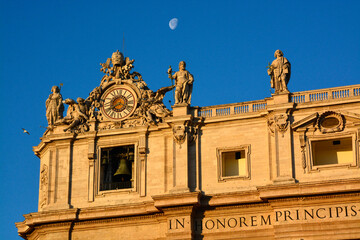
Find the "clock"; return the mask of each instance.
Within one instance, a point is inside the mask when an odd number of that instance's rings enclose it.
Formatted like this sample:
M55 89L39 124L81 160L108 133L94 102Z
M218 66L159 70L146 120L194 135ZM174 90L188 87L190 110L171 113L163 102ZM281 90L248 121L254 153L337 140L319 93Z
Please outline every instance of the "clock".
M111 120L120 121L125 119L131 115L135 110L137 105L137 95L134 90L129 87L125 86L118 86L111 88L106 91L101 98L102 105L100 109L103 115L107 118Z

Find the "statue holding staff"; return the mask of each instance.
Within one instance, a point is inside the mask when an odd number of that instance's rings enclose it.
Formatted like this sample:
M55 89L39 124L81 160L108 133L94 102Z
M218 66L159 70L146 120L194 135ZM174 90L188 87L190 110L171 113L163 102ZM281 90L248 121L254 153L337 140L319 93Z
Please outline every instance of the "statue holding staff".
M271 87L275 89L275 94L284 93L289 93L287 86L288 83L290 78L291 72L291 65L289 61L284 57L283 56L283 52L280 50L276 50L274 54L275 60L268 67L268 68L267 72L271 79Z
M171 80L175 79L175 105L178 104L186 104L190 105L191 103L191 98L194 79L192 74L185 69L187 64L183 61L182 60L179 64L179 71L174 73L172 76L172 70L171 65L168 71L168 76Z

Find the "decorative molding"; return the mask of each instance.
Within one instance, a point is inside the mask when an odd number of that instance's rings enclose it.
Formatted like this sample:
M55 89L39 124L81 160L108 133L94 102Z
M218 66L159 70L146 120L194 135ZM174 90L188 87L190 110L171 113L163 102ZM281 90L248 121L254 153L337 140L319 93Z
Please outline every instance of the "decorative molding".
M304 125L308 124L313 121L317 119L318 115L318 113L316 112L292 124L291 127L294 131L295 130L300 127Z
M288 113L282 113L278 114L275 114L269 118L268 117L267 124L268 128L270 131L271 135L274 135L275 131L276 131L280 132L284 137L284 133L287 131L289 124L289 117Z
M217 162L218 168L218 181L220 182L224 182L230 180L250 180L251 178L251 145L247 144L238 146L230 147L221 147L216 149ZM245 151L246 164L246 168L247 172L246 175L243 175L224 177L222 173L222 165L223 167L222 161L223 161L222 157L223 153L230 152L235 152L238 151Z
M302 167L304 171L305 174L306 171L307 164L306 160L307 162L306 155L306 137L305 132L307 131L303 131L301 132L300 132L299 136L301 152Z
M200 202L201 192L188 192L184 193L180 193L170 194L158 195L152 196L152 197L155 202L154 201L154 206L158 208L175 207L177 208L184 205L200 205Z
M269 199L268 201L271 205L271 203L280 202L287 202L302 201L300 202L319 200L333 199L346 198L360 198L360 193L342 193L344 194L339 194L321 195L309 196L293 197L283 198Z
M215 209L206 209L206 211L210 211L208 212L221 210L236 209L241 209L256 208L269 207L272 205L269 203L260 202L258 203L246 203L244 204L242 203L238 205L224 206L215 206Z
M48 204L48 185L49 181L48 174L48 166L45 164L43 164L41 168L40 175L40 185L41 195L40 208L42 208L46 205Z
M262 199L285 198L293 197L297 196L316 195L332 194L337 193L342 193L360 191L360 178L356 178L352 179L346 179L326 181L322 181L306 183L287 184L277 185L261 186L257 187L257 188Z
M187 134L186 130L186 126L184 125L175 125L177 126L173 126L173 136L176 143L180 145L184 143L186 139L186 134Z
M112 223L121 222L134 221L152 219L154 219L165 216L164 215L164 213L153 213L155 214L151 214L139 216L135 216L119 217L113 217L104 219L90 220L84 220L79 222L75 222L74 224L75 226L82 225L95 224Z
M318 117L317 122L317 124L316 124L320 131L320 132L325 133L331 133L343 131L345 127L345 120L344 116L339 113L337 113L332 111L328 111L323 113Z

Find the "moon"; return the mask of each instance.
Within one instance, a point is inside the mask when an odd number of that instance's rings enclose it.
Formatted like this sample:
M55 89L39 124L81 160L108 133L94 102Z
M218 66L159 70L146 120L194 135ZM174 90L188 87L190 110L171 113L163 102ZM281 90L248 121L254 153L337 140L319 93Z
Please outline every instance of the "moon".
M178 23L178 19L176 18L172 18L169 22L169 26L171 30L175 30L177 27Z

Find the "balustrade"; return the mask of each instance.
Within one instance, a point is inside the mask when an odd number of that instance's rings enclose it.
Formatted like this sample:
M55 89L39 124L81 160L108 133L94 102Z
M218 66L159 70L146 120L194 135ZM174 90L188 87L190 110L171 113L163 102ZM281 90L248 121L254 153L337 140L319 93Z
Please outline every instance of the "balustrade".
M328 101L360 96L360 85L353 85L351 86L339 87L326 89L298 92L291 93L291 102L299 104L310 102ZM266 100L260 100L256 101L222 105L207 107L202 107L198 109L198 116L205 117L224 116L242 114L261 111L267 109L267 105Z

